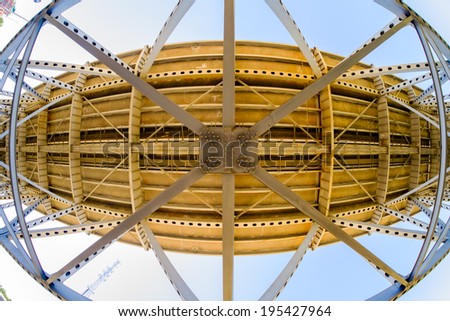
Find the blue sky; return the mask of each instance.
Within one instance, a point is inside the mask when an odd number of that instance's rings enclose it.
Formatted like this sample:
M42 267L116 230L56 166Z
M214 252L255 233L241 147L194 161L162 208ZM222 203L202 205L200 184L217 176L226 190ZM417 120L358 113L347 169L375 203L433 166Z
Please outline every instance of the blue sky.
M391 13L369 0L311 1L284 0L285 4L297 22L310 46L345 56L349 54L393 18ZM324 299L361 300L388 286L384 279L355 253L343 244L322 247L307 254L299 269L280 297L281 300ZM134 0L130 1L84 0L64 15L110 50L117 53L139 48L152 43L177 1ZM98 290L93 298L101 300L111 299L122 300L176 300L177 296L152 254L139 248L122 244L116 244L69 280L68 284L81 291L96 279L98 273L118 259L122 262L119 268ZM260 296L291 257L292 252L272 255L236 257L235 300L253 300ZM293 40L262 0L236 0L236 39L259 40L293 44ZM174 264L200 299L221 300L221 262L219 258L208 256L193 256L174 253L169 255ZM221 39L223 18L222 0L197 0L170 38L168 42ZM412 27L399 33L363 61L380 66L425 60ZM93 236L71 235L59 238L37 239L35 244L46 271L54 271L95 240ZM7 290L10 297L16 300L50 300L55 299L26 275L0 248L0 282ZM82 63L94 59L51 27L47 26L40 35L33 54L33 59L41 59ZM402 273L407 273L420 246L410 240L394 239L387 236L373 235L359 240ZM446 272L450 267L448 257L438 268L415 288L405 295L403 299L450 300L450 278ZM450 39L450 24L442 12L450 12L450 2L443 0L405 1L432 24L445 39ZM11 15L0 30L0 49L7 41L21 25L22 20ZM17 12L28 19L48 0L39 5L30 0L18 0Z

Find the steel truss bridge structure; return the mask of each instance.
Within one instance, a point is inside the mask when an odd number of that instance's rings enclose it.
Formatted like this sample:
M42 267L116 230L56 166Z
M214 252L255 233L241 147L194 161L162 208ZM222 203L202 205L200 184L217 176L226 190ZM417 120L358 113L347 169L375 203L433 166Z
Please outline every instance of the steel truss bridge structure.
M449 252L448 234L450 223L441 212L449 207L447 144L447 117L450 96L443 92L443 85L450 77L450 47L429 24L402 1L374 0L394 14L395 18L346 58L310 48L296 23L281 0L264 0L299 46L235 40L235 0L224 0L224 41L164 44L196 0L180 0L152 46L119 55L114 54L64 16L64 12L79 1L73 0L55 0L30 20L0 53L1 125L0 143L1 197L7 201L0 208L3 224L0 230L0 243L25 271L61 300L88 300L64 283L117 240L142 246L144 250L152 250L182 300L198 299L168 259L166 251L221 255L223 270L223 300L233 300L234 256L239 255L293 251L292 258L260 299L275 300L299 266L304 256L320 245L342 242L362 257L391 284L369 300L395 300L423 279ZM415 28L427 61L380 67L366 65L360 61L404 28ZM408 275L402 275L359 242L356 236L376 233L422 243ZM98 60L84 64L30 59L40 29L50 24ZM45 270L32 239L50 237L56 240L64 235L85 232L98 236L96 241L54 271ZM61 227L45 225L55 220L68 224ZM14 82L14 91L5 90L7 79ZM28 216L35 209L43 215L31 220ZM13 219L5 214L6 207L14 207ZM410 79L399 77L413 72L421 74ZM419 86L426 81L433 83L426 88ZM37 86L29 84L30 79L40 82ZM417 213L425 214L426 219L419 219ZM401 228L393 223L404 222Z

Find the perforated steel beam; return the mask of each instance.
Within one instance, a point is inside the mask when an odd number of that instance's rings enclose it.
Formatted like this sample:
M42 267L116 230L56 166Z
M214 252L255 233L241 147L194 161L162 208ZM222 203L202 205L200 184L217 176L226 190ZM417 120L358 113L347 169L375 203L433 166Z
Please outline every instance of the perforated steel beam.
M431 97L431 96L435 91L435 85L433 84L427 88L418 96L411 101L412 104L420 104L426 99L432 98ZM448 81L448 77L447 74L444 73L439 76L440 83L443 84Z
M378 208L385 213L394 216L398 218L404 222L410 223L423 229L427 229L429 225L428 223L424 222L413 217L408 214L405 214L382 205L378 205L377 208Z
M32 228L34 228L38 226L47 222L55 220L65 215L69 215L71 212L75 211L77 206L71 206L62 210L51 213L46 215L41 218L38 218L27 222L27 227Z
M333 224L330 220L304 200L297 195L289 188L280 182L270 174L260 167L259 167L251 174L257 179L276 192L280 196L310 218L316 223L321 226L336 237L338 239L346 244L356 252L366 259L369 263L378 269L380 269L390 277L405 286L408 282L400 275L375 255L340 228Z
M295 252L290 260L283 270L279 274L263 295L260 297L259 301L271 301L276 299L280 295L282 291L285 287L296 271L302 260L304 256L307 252L312 242L314 237L319 231L319 225L313 224L298 248Z
M43 18L45 14L50 13L57 15L63 12L81 1L82 0L54 0L26 23L24 27L14 36L4 48L0 54L0 62L5 61L19 48L20 49L20 44L24 39L28 39L34 29L37 22Z
M267 4L276 15L288 31L298 46L300 50L306 59L312 70L314 75L318 78L322 76L322 71L319 64L308 45L304 36L294 20L284 5L281 0L264 0Z
M156 257L160 263L164 271L168 277L171 283L182 300L191 301L197 301L199 300L175 268L168 258L165 252L159 244L154 234L151 230L147 225L142 225L149 239L150 244L153 251Z
M235 177L234 173L225 173L222 177L222 249L223 288L223 299L227 301L233 300L234 266L234 229L235 207ZM223 91L222 122L224 128L234 128L235 124L235 5L234 0L224 0L224 43L223 66Z
M16 235L4 211L3 207L0 207L0 215L5 225L5 228L8 234L0 235L0 244L4 244L4 243L8 242L8 237L12 239L10 240L14 243L17 250L17 254L18 254L17 260L21 261L24 265L26 265L28 270L32 271L33 269L33 264L31 260L25 250L20 241ZM4 238L4 241L2 241L2 238Z
M176 27L195 2L195 0L179 0L179 1L170 15L168 19L161 30L157 38L153 44L150 50L149 55L145 63L142 67L142 74L147 75L156 58L161 50L164 44L165 44Z
M46 276L28 233L28 229L26 223L22 207L20 195L16 157L17 146L16 145L18 120L21 85L25 75L26 68L24 66L19 69L16 83L14 89L14 93L11 110L10 121L9 146L9 170L11 187L17 216L21 230L25 232L23 239L34 268L33 274L39 279L45 279ZM23 60L27 61L30 57L34 44L44 21L43 19L39 19L36 23L28 41L27 45L23 54Z
M64 89L70 90L71 91L75 91L76 89L75 87L67 83L65 83L56 79L52 77L46 76L42 74L35 72L36 71L27 70L25 76L42 82L51 85Z
M129 66L112 53L73 24L59 15L46 15L46 19L53 25L75 42L106 65L118 75L124 79L134 87L155 103L161 107L195 133L199 134L204 126L203 124L164 95L160 93L153 87L140 78L136 76Z
M223 186L222 193L222 241L223 245L222 247L223 255L222 253L223 283L223 299L227 301L233 300L234 278L234 238L235 194L235 174L224 174L222 177L222 182Z
M118 76L108 68L103 68L92 66L76 64L64 62L51 61L39 60L30 60L28 63L28 68L34 70L34 69L41 70L61 71L66 72L77 73L81 73L87 75L99 76L104 77L111 77ZM14 66L18 68L22 62L18 61Z
M378 67L371 68L352 71L347 72L342 74L338 79L353 79L366 78L371 77L369 78L385 75L390 75L394 74L424 71L429 72L429 67L427 62L417 62L415 63L401 64L388 66ZM443 67L439 64L436 65L440 68Z
M440 148L441 152L440 157L440 164L437 182L435 205L432 212L432 216L430 220L430 225L426 237L410 275L408 279L412 280L418 277L420 271L432 241L432 235L439 219L439 215L444 194L446 176L447 156L446 149L447 151L447 122L442 89L440 85L439 75L436 67L434 63L434 57L426 36L421 25L416 20L414 24L420 40L424 49L425 54L429 63L433 81L435 87L438 106L438 110L440 129Z
M407 88L411 86L428 80L432 78L430 73L427 73L420 76L418 76L409 80L406 80L401 83L388 87L380 91L380 94L384 95L393 92L402 90Z
M106 220L98 222L73 225L69 226L71 227L66 226L46 228L34 229L34 228L29 230L29 233L32 238L42 238L63 235L68 235L70 234L92 232L106 229L110 229L114 228L122 223L123 219L117 220ZM19 230L14 232L20 237L23 237L23 233Z
M399 237L415 239L425 239L426 235L426 231L420 231L412 229L402 228L387 226L382 225L374 223L357 221L353 220L345 219L332 218L331 221L337 225L343 227L347 227L364 231L368 231L371 233L379 233L385 235L389 235ZM440 234L434 233L432 237L433 240L437 240Z
M62 280L66 279L72 275L91 260L99 254L106 248L131 229L140 221L151 214L174 197L179 194L203 176L203 174L200 168L194 168L193 170L181 178L149 202L144 205L126 219L117 227L103 236L97 241L82 252L49 277L46 284L49 284L57 280Z
M297 94L254 125L252 126L252 130L256 132L258 136L262 134L301 105L311 97L318 93L338 77L352 66L358 62L397 32L407 25L412 21L412 18L400 19L395 19L382 30L378 36L376 36L347 58L341 62L327 73Z

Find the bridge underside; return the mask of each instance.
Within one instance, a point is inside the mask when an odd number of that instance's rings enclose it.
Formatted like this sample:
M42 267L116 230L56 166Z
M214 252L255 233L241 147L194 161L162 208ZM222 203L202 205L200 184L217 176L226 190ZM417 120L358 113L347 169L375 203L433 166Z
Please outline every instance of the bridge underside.
M352 237L369 232L371 221L388 226L399 219L394 215L380 215L377 205L393 199L434 176L439 152L433 126L402 106L412 90L417 97L422 91L413 86L397 91L395 101L380 97L380 84L386 88L402 84L402 79L388 74L373 78L345 79L345 75L299 106L289 115L249 144L235 135L226 142L212 139L220 148L207 145L207 139L189 129L118 77L105 74L83 76L77 72L67 72L56 79L79 90L72 96L68 96L19 127L20 174L77 205L75 211L58 219L75 227L61 230L31 233L31 237L43 237L63 233L74 233L87 229L79 223L91 222L91 233L103 233L109 229L94 223L125 218L198 165L207 174L144 220L155 234L163 248L176 251L213 254L222 253L222 174L227 171L235 172L234 238L236 254L270 253L297 249L312 225L311 219L251 175L255 165L259 165L288 186L298 195L326 216L366 223L344 228ZM235 131L245 136L253 125L315 80L312 70L297 48L284 45L250 42L237 42L236 49L235 113L236 121ZM217 132L225 138L222 128L223 84L223 44L218 42L167 44L143 79L205 124L205 132ZM54 197L36 207L46 215L66 208L67 204ZM71 93L65 88L40 86L35 91L48 95L50 101ZM134 229L122 237L122 241L146 245L138 229ZM335 55L317 51L328 69L336 65L343 59ZM142 52L136 50L119 57L135 69ZM236 166L238 159L258 155L250 167ZM316 243L325 244L337 241L332 234L324 233ZM43 104L27 103L22 118L38 109ZM400 199L395 204L396 211L402 211L408 207L408 199ZM372 67L356 63L354 70L366 70ZM42 192L31 186L24 186L30 194ZM108 69L100 63L90 63L97 70ZM2 156L6 158L7 144L3 141ZM418 207L409 205L408 213L417 211ZM222 170L213 163L223 162ZM225 165L228 155L231 163Z

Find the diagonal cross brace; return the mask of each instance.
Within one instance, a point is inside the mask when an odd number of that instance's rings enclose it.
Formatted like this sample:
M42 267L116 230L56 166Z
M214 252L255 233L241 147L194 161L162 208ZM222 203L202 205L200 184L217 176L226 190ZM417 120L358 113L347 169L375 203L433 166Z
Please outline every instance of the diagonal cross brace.
M254 125L253 124L252 130L259 136L261 135L285 117L295 110L310 98L318 93L333 81L362 59L396 33L412 21L412 16L405 19L396 18L389 24L386 31L382 30L382 34L380 33L379 37L375 37L363 47L342 61L327 73L305 88L299 93L280 106Z
M166 189L127 218L118 226L103 236L97 241L87 248L81 253L56 272L47 280L48 285L53 282L64 276L66 278L72 275L80 268L89 262L89 261L131 229L138 223L161 207L174 197L182 192L187 188L193 184L204 175L199 167L194 169Z
M340 228L331 222L329 218L326 217L310 204L293 192L290 188L283 184L261 167L257 167L252 174L254 177L273 190L280 196L303 213L309 217L315 222L332 234L338 239L343 242L367 260L378 269L380 269L393 278L402 285L407 285L408 283L404 278L375 255Z
M203 123L198 120L160 92L149 84L144 80L137 76L131 68L112 53L73 24L63 17L59 16L47 15L45 17L49 22L84 49L91 54L134 87L153 102L158 105L195 133L199 134L204 126Z

